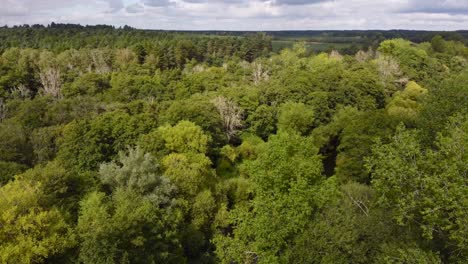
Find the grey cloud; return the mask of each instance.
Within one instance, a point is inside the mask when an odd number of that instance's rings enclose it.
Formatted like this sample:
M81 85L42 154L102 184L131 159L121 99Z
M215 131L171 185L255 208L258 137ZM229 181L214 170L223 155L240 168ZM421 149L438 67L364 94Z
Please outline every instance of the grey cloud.
M468 15L468 0L409 0L408 4L399 11L406 13L417 13L415 12L424 13L436 13L459 14L464 14Z
M241 3L258 2L269 2L274 5L303 5L314 4L324 2L329 2L334 0L183 0L184 2L193 3L215 3L234 4Z
M173 4L173 3L168 0L145 0L141 2L143 3L142 4L153 7L160 7L167 6Z
M184 2L193 3L224 3L226 4L237 3L248 2L245 0L212 0L183 0Z
M137 4L130 5L125 8L125 11L128 13L135 14L144 12L144 7L141 5L137 3Z
M392 29L396 28L409 29L447 30L458 29L468 29L468 0L357 0L169 0L5 0L0 0L0 24L16 25L25 23L32 24L38 23L47 24L51 22L67 23L129 25L140 28L177 29L229 29L234 30L341 29Z
M72 8L78 5L90 5L96 4L96 1L88 0L70 0L66 1L60 0L0 0L0 14L10 13L16 15L20 13L33 14L41 12L54 12L59 9L66 8ZM110 12L116 12L124 7L122 0L101 0L100 3L105 3L109 6Z
M109 1L109 5L111 9L111 12L116 12L120 10L125 7L124 6L122 0L107 0L108 3Z
M304 5L320 3L325 2L329 2L333 0L275 0L274 3L278 5Z

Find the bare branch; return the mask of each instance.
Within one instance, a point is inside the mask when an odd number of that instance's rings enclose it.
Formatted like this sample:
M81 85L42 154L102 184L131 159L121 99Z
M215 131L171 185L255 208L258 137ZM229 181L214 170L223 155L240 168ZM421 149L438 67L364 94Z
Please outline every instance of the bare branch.
M332 50L329 56L330 59L334 59L339 61L343 60L343 56L336 50Z
M242 127L242 121L243 111L236 103L225 98L221 96L218 96L211 101L215 106L219 112L223 121L224 127L229 140L238 133L238 129Z
M269 78L269 71L263 67L264 66L260 63L255 62L252 64L253 68L253 73L252 71L253 81L255 85L257 85L261 82L263 81L267 81Z
M40 72L40 79L43 86L43 90L42 90L44 94L50 95L56 98L60 98L62 97L61 90L61 84L62 86L61 77L61 73L59 69L57 68L48 68L48 69Z
M5 102L3 98L0 98L0 123L4 121L3 120L6 118L7 112L7 107Z
M90 51L90 55L92 60L92 64L96 73L108 73L112 71L111 66L107 63L104 52L101 50L96 49Z
M362 50L360 50L356 53L355 57L356 61L360 62L364 62L369 60L373 58L375 56L375 52L371 49L373 48L369 48L369 50L367 52Z
M393 77L397 76L401 75L401 72L400 67L397 61L391 57L379 54L376 62L377 62L378 71L379 71L381 77L384 79L395 78Z
M11 89L11 93L16 95L17 97L18 95L22 98L27 98L31 97L31 90L24 85L22 84L20 84L20 85Z

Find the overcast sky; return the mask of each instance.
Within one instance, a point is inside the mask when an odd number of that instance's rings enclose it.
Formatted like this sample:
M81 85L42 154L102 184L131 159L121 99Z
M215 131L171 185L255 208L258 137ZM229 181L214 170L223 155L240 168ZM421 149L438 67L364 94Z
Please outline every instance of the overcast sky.
M0 24L14 25L23 24L48 24L52 22L65 23L128 25L138 28L154 29L221 30L297 30L306 29L313 30L336 29L408 29L447 30L468 29L468 0L224 0L66 0L0 0Z

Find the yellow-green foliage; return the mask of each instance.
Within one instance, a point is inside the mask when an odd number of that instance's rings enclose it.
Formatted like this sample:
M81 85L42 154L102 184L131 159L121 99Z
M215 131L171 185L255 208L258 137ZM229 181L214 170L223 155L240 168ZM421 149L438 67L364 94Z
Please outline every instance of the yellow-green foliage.
M205 134L201 128L193 123L189 121L180 121L177 125L173 126L164 126L159 128L162 137L165 141L166 148L172 151L180 153L194 152L197 153L207 153L208 144L211 140L210 136Z
M389 115L405 119L414 119L418 114L421 109L420 102L422 98L428 91L413 81L410 81L406 86L406 88L402 91L396 92L390 102L387 106L387 111Z
M44 195L41 191L39 185L33 185L23 181L17 180L0 188L0 263L38 263L73 246L74 242L74 237L71 232L71 228L66 222L60 211L56 208L49 209L42 206L39 202L44 199Z
M165 169L165 175L183 192L192 196L200 192L210 179L211 173L211 161L205 156L201 154L194 154L190 153L186 154L178 153L172 153L164 158L162 162L163 166Z

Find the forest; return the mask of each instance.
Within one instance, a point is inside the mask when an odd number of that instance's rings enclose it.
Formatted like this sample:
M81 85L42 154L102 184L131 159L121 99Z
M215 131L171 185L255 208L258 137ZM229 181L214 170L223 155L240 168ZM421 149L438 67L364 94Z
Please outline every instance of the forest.
M73 263L96 264L129 263L216 263L236 264L297 263L383 263L387 264L468 263L468 49L464 34L393 32L355 32L350 35L373 36L355 51L331 49L320 51L310 49L303 38L295 39L290 46L275 50L272 43L281 36L291 38L291 32L246 32L242 33L145 31L124 27L53 24L0 28L0 263ZM351 37L335 32L337 38Z

